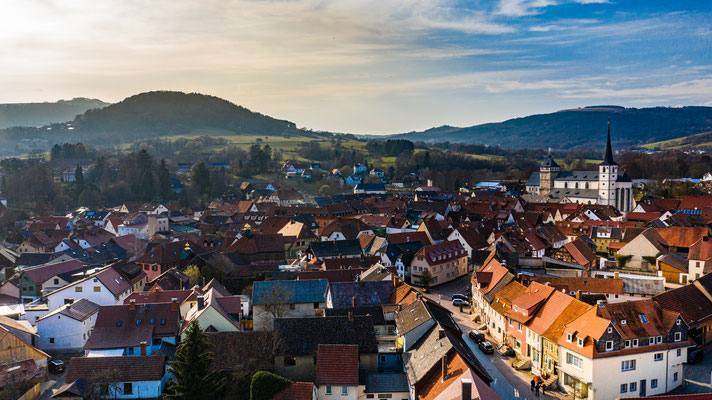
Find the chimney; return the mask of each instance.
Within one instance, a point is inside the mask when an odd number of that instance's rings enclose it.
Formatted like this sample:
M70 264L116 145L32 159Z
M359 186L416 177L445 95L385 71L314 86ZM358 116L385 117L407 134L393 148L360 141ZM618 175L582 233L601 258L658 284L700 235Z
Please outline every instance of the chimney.
M445 336L445 332L442 328L438 330L438 339L442 340Z
M464 400L471 400L472 398L472 381L469 379L461 379L461 399Z
M135 306L135 300L133 299L131 299L129 303L129 310L134 311L136 307Z
M441 357L441 371L442 381L444 382L447 378L447 356L446 354Z
M177 302L177 298L171 298L171 311L177 311L178 307Z
M197 300L198 310L202 310L205 306L205 300L204 296L200 295L202 296L198 296Z
M352 298L352 307L356 307L357 305L357 298L358 297L354 296Z
M578 300L580 300L581 296L581 292L579 289L576 293L575 298Z
M619 279L619 272L614 272L614 274L613 278L615 279Z
M146 356L147 344L145 341L141 341L143 342L140 342L140 355L142 356Z
M353 315L351 311L349 311L347 315L348 316L348 320L351 322L355 321L354 320Z

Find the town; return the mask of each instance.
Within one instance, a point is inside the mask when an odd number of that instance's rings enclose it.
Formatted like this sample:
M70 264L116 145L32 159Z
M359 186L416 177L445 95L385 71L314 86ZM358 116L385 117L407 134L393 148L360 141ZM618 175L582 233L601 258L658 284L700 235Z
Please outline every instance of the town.
M504 182L486 182L449 191L413 172L397 180L380 168L362 163L326 172L327 178L341 183L342 193L324 197L292 184L322 170L318 163L289 160L279 163L272 182L244 180L239 186L241 197L221 196L204 205L181 204L187 200L123 202L112 207L78 207L65 214L12 212L13 202L2 198L2 208L14 218L0 248L0 399L160 398L173 399L386 399L409 400L553 398L562 399L610 399L709 392L709 360L703 350L712 340L712 235L709 231L712 196L655 197L645 193L617 164L609 125L603 154L594 169L567 172L549 153L519 192ZM174 176L158 177L177 198L187 179L196 187L211 176L206 164L178 164ZM56 178L73 187L85 184L81 165ZM86 167L91 176L97 164Z

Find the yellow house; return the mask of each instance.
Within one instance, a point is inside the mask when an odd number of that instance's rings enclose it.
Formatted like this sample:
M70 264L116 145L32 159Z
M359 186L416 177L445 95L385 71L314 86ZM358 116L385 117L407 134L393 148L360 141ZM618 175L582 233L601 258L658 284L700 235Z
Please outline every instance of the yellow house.
M33 359L39 368L47 368L47 361L50 357L48 354L36 348L22 340L4 327L0 326L0 364L7 364L29 359Z

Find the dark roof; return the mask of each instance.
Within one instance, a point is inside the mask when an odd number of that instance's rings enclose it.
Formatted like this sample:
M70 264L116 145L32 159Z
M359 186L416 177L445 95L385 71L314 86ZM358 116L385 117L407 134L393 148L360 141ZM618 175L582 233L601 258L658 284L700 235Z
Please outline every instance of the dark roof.
M559 165L556 163L551 154L549 154L546 161L541 165L542 167L555 168L559 168Z
M39 266L30 268L23 271L35 284L41 284L53 277L59 275L80 270L84 268L84 264L77 260L71 260L69 261L53 264Z
M89 381L96 377L106 374L110 374L115 371L117 382L158 381L162 379L164 375L165 356L134 356L132 357L90 357L72 358L70 362L65 380L71 382L79 378Z
M683 319L689 326L694 327L712 317L712 303L702 291L694 284L689 284L684 286L655 295L652 299L663 308L667 310L680 313ZM705 283L709 284L712 279L712 274L707 274L697 280L700 284Z
M328 284L328 280L320 279L318 280L288 281L258 281L253 284L253 305L263 305L278 300L286 304L299 303L308 303L325 302Z
M40 321L55 315L60 314L78 321L82 321L97 311L100 306L88 300L83 298L71 304L66 304L47 314L38 319Z
M229 331L225 332L206 332L205 335L211 347L211 352L213 356L213 369L221 371L226 371L237 370L242 366L255 360L263 358L263 354L267 354L273 350L268 348L273 342L273 332L247 331Z
M176 336L179 334L179 310L171 311L172 303L159 303L158 304L136 305L132 311L130 305L112 305L100 307L96 322L92 333L85 345L85 349L106 349L128 347L138 347L142 341L151 342L152 338Z
M359 255L363 253L358 239L354 239L350 240L325 241L319 242L310 242L310 251L318 258L329 257L334 257L346 255Z
M373 321L370 316L353 316L353 322L346 317L332 317L288 318L274 320L274 331L278 333L284 341L284 353L291 355L306 355L315 354L319 344L359 344L359 353L378 353Z
M194 293L192 289L187 289L185 290L176 290L154 291L134 292L123 301L123 304L130 304L130 300L134 300L136 304L171 303L174 297L177 301L180 304L187 300Z
M353 306L354 297L357 305L364 305L385 304L389 303L394 286L390 279L385 281L355 282L336 282L329 284L329 289L333 308Z
M38 253L21 253L19 257L16 260L16 266L35 266L43 264L48 262L53 258L52 254Z
M603 161L600 165L608 166L609 165L617 165L613 159L613 155L611 143L610 126L610 120L608 123L608 130L606 147L604 155L604 159Z
M402 372L395 373L368 373L365 389L365 393L384 393L405 392L409 392L410 387L409 386L406 373Z

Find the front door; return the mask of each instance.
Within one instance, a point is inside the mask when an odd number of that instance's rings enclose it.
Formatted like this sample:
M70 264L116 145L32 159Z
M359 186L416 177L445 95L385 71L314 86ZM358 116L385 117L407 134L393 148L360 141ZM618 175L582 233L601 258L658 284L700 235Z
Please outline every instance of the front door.
M639 393L639 397L643 397L646 396L646 380L644 379L639 381L641 382L640 383L639 388L640 386Z

